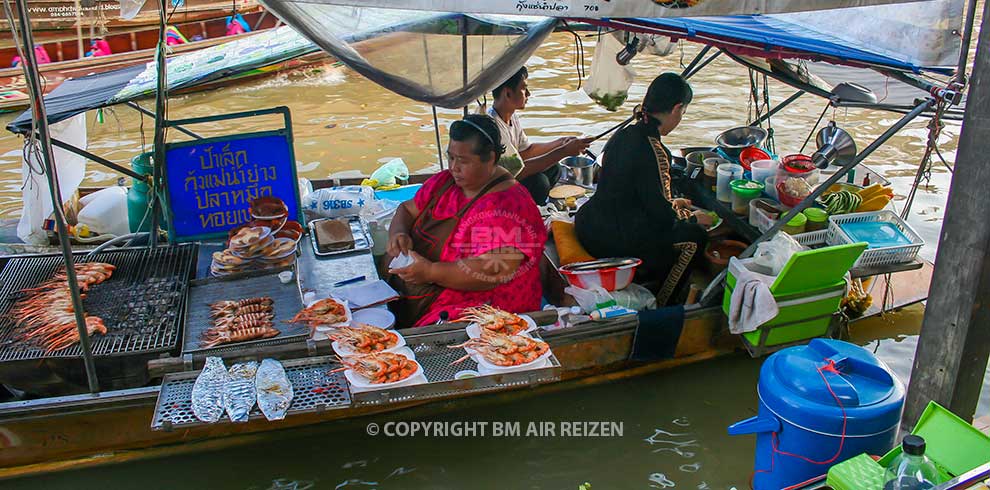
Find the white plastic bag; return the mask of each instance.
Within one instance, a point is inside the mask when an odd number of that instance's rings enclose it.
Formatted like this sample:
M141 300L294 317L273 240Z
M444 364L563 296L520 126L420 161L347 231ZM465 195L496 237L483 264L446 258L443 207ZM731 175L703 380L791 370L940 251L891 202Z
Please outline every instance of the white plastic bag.
M605 35L600 37L600 40L595 48L591 72L583 87L584 91L599 105L610 111L616 111L624 103L628 96L628 91L634 81L635 73L630 67L619 65L616 59L616 54L626 46L614 35Z
M379 186L388 186L395 185L397 180L407 180L409 177L409 169L401 158L395 158L378 168L371 174L370 178L377 181Z
M613 302L615 298L606 290L599 286L592 289L585 289L574 286L569 286L564 289L564 292L572 296L577 302L585 314L598 309L598 305L605 303Z
M326 217L333 218L342 216L362 214L363 210L374 202L374 192L372 188L365 186L343 186L318 189L310 193L302 200L303 208L309 219Z
M769 271L770 275L778 275L794 253L804 250L804 247L795 240L788 233L778 232L773 238L757 245L757 249L754 255L754 263L760 267Z

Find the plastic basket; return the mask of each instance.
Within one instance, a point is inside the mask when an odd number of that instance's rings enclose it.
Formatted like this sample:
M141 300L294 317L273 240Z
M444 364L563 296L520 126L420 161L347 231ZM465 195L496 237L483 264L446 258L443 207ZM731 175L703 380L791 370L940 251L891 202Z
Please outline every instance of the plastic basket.
M910 240L911 244L886 247L871 248L864 251L854 267L869 267L913 261L924 244L924 240L905 222L897 215L888 209L874 212L854 213L829 217L827 242L830 246L854 243L839 225L848 223L867 222L886 222L894 225Z
M828 228L824 229L792 235L792 237L800 244L809 248L822 246L826 245L829 232Z

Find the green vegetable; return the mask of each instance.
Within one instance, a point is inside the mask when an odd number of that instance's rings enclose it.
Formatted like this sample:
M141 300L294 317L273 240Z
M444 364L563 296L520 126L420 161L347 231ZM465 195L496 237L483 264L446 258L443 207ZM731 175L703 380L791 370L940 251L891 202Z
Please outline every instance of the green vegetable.
M510 172L513 176L518 175L521 170L523 169L524 165L523 161L519 158L517 154L507 155L503 156L498 160L497 164Z
M587 482L583 483L584 484L579 485L578 490L591 490L592 488L591 484Z
M617 111L620 106L625 102L628 97L628 92L622 91L611 93L602 93L597 91L589 95L597 104L612 112Z

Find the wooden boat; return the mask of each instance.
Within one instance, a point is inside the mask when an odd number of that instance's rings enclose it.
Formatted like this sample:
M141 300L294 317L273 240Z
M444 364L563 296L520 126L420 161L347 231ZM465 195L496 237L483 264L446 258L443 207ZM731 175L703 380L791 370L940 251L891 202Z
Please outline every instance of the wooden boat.
M80 57L76 41L58 41L43 44L53 62L39 66L46 92L52 90L67 79L148 63L153 60L158 39L158 27L106 36L105 40L109 43L114 54L100 57ZM279 22L277 18L263 11L242 15L254 31L236 36L226 36L226 23L224 18L175 24L187 39L199 35L203 40L172 46L171 54L186 53L253 35L276 26ZM0 68L0 112L25 108L29 105L22 68ZM16 53L14 48L0 49L0 66L9 67ZM85 46L89 46L89 38L85 38Z
M95 31L107 34L116 34L132 30L158 26L159 21L158 0L147 0L133 19L124 19L120 17L120 1L98 0L90 6L85 6L78 0L27 0L28 7L35 40L41 42L48 42L58 40L76 40L77 34L90 35ZM218 1L214 0L185 0L184 4L172 10L171 3L167 2L172 23L187 23L220 18L230 15L234 7L242 14L257 12L262 8L255 0ZM0 47L8 47L10 27L4 11L0 8L0 34L5 40L0 42Z
M221 423L177 430L153 430L149 429L161 388L157 385L89 394L0 403L0 471L2 478L216 448L255 441L264 432L329 423L341 423L352 418L422 406L421 410L473 402L473 397L484 396L488 399L530 395L546 391L567 389L649 373L741 352L738 338L728 333L722 308L689 305L673 357L653 362L630 361L638 321L636 317L621 317L543 333L560 365L555 378L505 386L484 395L485 390L449 392L443 396L390 403L370 404L296 414L274 423L261 419L242 424ZM894 290L893 308L903 307L925 300L933 269L931 264L925 263L889 277ZM294 359L333 354L328 341L321 340L264 347L251 356ZM155 380L168 373L201 368L205 354L163 357L148 362L148 374ZM566 284L553 266L554 253L551 247L545 255L542 267L545 294L552 303L563 299L555 296ZM462 323L401 330L409 343L444 332L461 331ZM555 313L535 312L530 315L542 326L555 320ZM349 184L350 180L314 181L314 187ZM885 291L885 277L879 276L875 291ZM878 336L896 336L903 332L877 332ZM875 304L864 318L880 313ZM423 181L426 176L413 175L411 182Z

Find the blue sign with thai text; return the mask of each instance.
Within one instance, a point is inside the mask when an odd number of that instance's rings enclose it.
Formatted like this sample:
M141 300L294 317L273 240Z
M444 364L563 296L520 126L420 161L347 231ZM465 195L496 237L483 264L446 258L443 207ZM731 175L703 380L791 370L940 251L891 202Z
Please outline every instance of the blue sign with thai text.
M268 132L193 141L169 145L166 151L166 178L172 240L179 241L220 236L225 236L230 229L251 220L250 203L260 196L274 196L283 200L288 207L290 219L296 219L299 214L299 203L294 160L290 139L286 134Z

